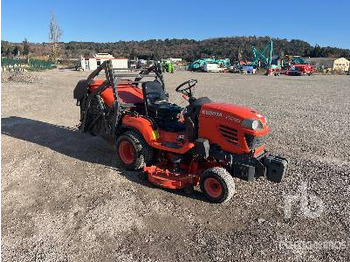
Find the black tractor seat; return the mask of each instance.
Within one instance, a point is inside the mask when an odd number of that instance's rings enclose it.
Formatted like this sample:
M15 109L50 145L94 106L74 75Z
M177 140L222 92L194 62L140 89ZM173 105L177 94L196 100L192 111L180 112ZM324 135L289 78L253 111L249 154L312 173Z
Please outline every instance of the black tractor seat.
M159 128L166 131L175 132L184 131L186 128L184 123L178 121L178 116L182 109L182 108L177 105L168 102L168 97L163 88L161 84L157 81L150 81L142 83L143 94L145 102L146 114L153 119Z
M201 111L201 107L204 105L213 102L207 97L203 97L196 99L194 98L186 108L186 112L184 114L186 129L186 133L189 140L190 141L194 141L198 138L199 122L199 116Z

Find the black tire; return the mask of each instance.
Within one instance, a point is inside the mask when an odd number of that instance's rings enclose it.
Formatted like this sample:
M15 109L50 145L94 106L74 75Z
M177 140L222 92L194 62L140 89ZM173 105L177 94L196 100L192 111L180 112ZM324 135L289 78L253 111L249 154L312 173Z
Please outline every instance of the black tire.
M203 172L200 178L200 186L201 190L206 197L210 202L217 203L222 203L226 202L231 199L235 192L235 184L233 178L227 170L223 168L218 167L214 167L206 170ZM207 183L210 183L210 181L214 181L214 186L218 187L213 189L213 188L209 190ZM215 194L209 191L214 189ZM221 188L218 190L216 189Z
M148 164L153 160L153 150L146 142L140 133L135 131L131 130L126 132L119 136L116 143L116 149L117 147L116 154L117 164L124 169L129 170L138 170L144 167ZM120 154L120 148L125 142L131 144L134 157L132 161L126 162Z

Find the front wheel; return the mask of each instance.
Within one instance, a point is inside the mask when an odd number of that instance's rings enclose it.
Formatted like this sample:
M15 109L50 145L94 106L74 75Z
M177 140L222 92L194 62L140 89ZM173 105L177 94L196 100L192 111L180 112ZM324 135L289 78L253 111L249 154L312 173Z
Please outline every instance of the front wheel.
M206 170L202 174L200 178L200 186L201 190L210 202L217 203L222 203L226 202L231 199L235 192L235 184L233 178L226 169L218 167L214 167Z
M117 153L116 151L117 159L117 164L121 167L127 170L138 170L144 167L152 161L153 157L153 149L147 144L142 135L137 132L133 131L127 131L118 138L116 143Z

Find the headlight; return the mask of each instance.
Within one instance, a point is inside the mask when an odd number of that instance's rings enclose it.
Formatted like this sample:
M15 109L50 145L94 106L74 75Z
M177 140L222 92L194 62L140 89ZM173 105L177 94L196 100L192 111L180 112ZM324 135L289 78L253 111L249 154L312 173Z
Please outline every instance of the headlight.
M263 125L261 121L256 119L247 119L243 120L241 125L245 128L255 130L264 128L263 127Z

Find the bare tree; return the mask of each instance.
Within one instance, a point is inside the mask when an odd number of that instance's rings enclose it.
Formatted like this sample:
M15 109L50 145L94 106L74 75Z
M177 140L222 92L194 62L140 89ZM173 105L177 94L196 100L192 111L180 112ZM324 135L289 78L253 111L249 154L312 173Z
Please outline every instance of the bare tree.
M22 41L23 45L23 55L24 55L28 56L30 51L30 46L28 40L25 38L23 42Z
M52 46L51 55L51 60L55 62L57 62L61 49L60 42L63 33L58 23L55 13L52 13L51 15L49 29L49 40Z

